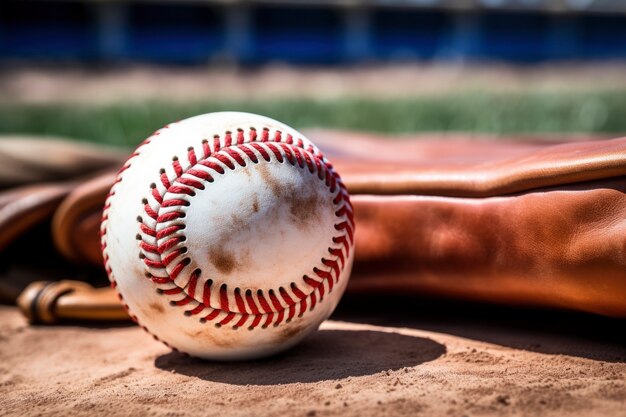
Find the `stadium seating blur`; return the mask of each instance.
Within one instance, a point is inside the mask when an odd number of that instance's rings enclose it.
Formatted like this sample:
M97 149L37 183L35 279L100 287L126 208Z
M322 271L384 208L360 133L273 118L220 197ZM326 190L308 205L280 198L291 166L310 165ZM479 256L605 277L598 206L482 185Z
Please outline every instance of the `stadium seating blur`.
M626 0L387 0L259 1L161 0L157 1L87 0L62 1L48 0L2 0L0 4L0 61L38 61L119 62L138 61L181 64L225 61L250 64L279 61L300 64L335 64L365 61L408 61L441 60L506 61L518 63L560 60L626 59Z

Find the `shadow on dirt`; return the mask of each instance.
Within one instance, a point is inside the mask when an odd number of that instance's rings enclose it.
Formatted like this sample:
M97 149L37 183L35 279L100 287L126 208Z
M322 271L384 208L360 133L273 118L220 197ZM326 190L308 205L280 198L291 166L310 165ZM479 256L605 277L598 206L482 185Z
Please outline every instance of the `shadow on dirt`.
M192 358L176 352L172 352L158 357L155 361L155 366L161 369L216 382L243 385L266 385L313 382L374 374L383 371L412 367L435 359L446 353L445 346L430 339L387 332L367 330L320 330L307 339L300 345L280 355L262 360L230 363L210 362Z
M623 332L624 320L583 313L529 308L519 308L432 298L418 298L414 296L375 296L346 294L331 319L382 326L403 327L437 332L538 353L572 356L599 361L618 363L626 363L626 332ZM373 312L369 307L374 303L379 307L378 311L385 311L384 315Z

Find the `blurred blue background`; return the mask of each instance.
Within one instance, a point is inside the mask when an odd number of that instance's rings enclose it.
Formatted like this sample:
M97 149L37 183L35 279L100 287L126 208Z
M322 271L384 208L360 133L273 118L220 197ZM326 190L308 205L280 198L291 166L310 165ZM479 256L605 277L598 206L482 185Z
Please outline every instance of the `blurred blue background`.
M626 59L626 0L464 0L280 1L117 1L97 0L67 1L3 0L0 4L0 61L13 61L141 62L183 64L226 62L253 64L278 61L299 64L337 64L367 61L503 61L515 63L531 63L562 60Z

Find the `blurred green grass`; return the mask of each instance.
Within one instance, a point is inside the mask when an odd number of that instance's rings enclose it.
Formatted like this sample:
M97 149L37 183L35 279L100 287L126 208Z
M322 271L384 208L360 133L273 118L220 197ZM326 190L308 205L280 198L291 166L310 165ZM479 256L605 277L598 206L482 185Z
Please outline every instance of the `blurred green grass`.
M310 100L285 100L213 102L175 102L122 103L103 105L69 104L21 105L0 105L0 133L18 133L59 136L112 145L134 146L160 127L170 122L209 112L231 110L259 113L282 121L297 128L320 127L391 133L395 134L425 131L484 132L494 134L571 132L580 133L605 133L618 135L626 133L626 90L565 93L530 92L526 93L461 93L452 95L381 100L369 99L343 99L322 101Z

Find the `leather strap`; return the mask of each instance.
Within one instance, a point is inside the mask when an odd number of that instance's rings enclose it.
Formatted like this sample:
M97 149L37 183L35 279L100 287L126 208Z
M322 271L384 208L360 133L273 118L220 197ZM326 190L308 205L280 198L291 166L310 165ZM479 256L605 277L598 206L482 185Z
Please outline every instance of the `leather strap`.
M22 312L31 323L51 324L66 320L84 320L111 321L128 320L129 317L113 290L108 288L95 289L86 282L64 280L55 282L38 281L29 285L18 298L17 304Z

